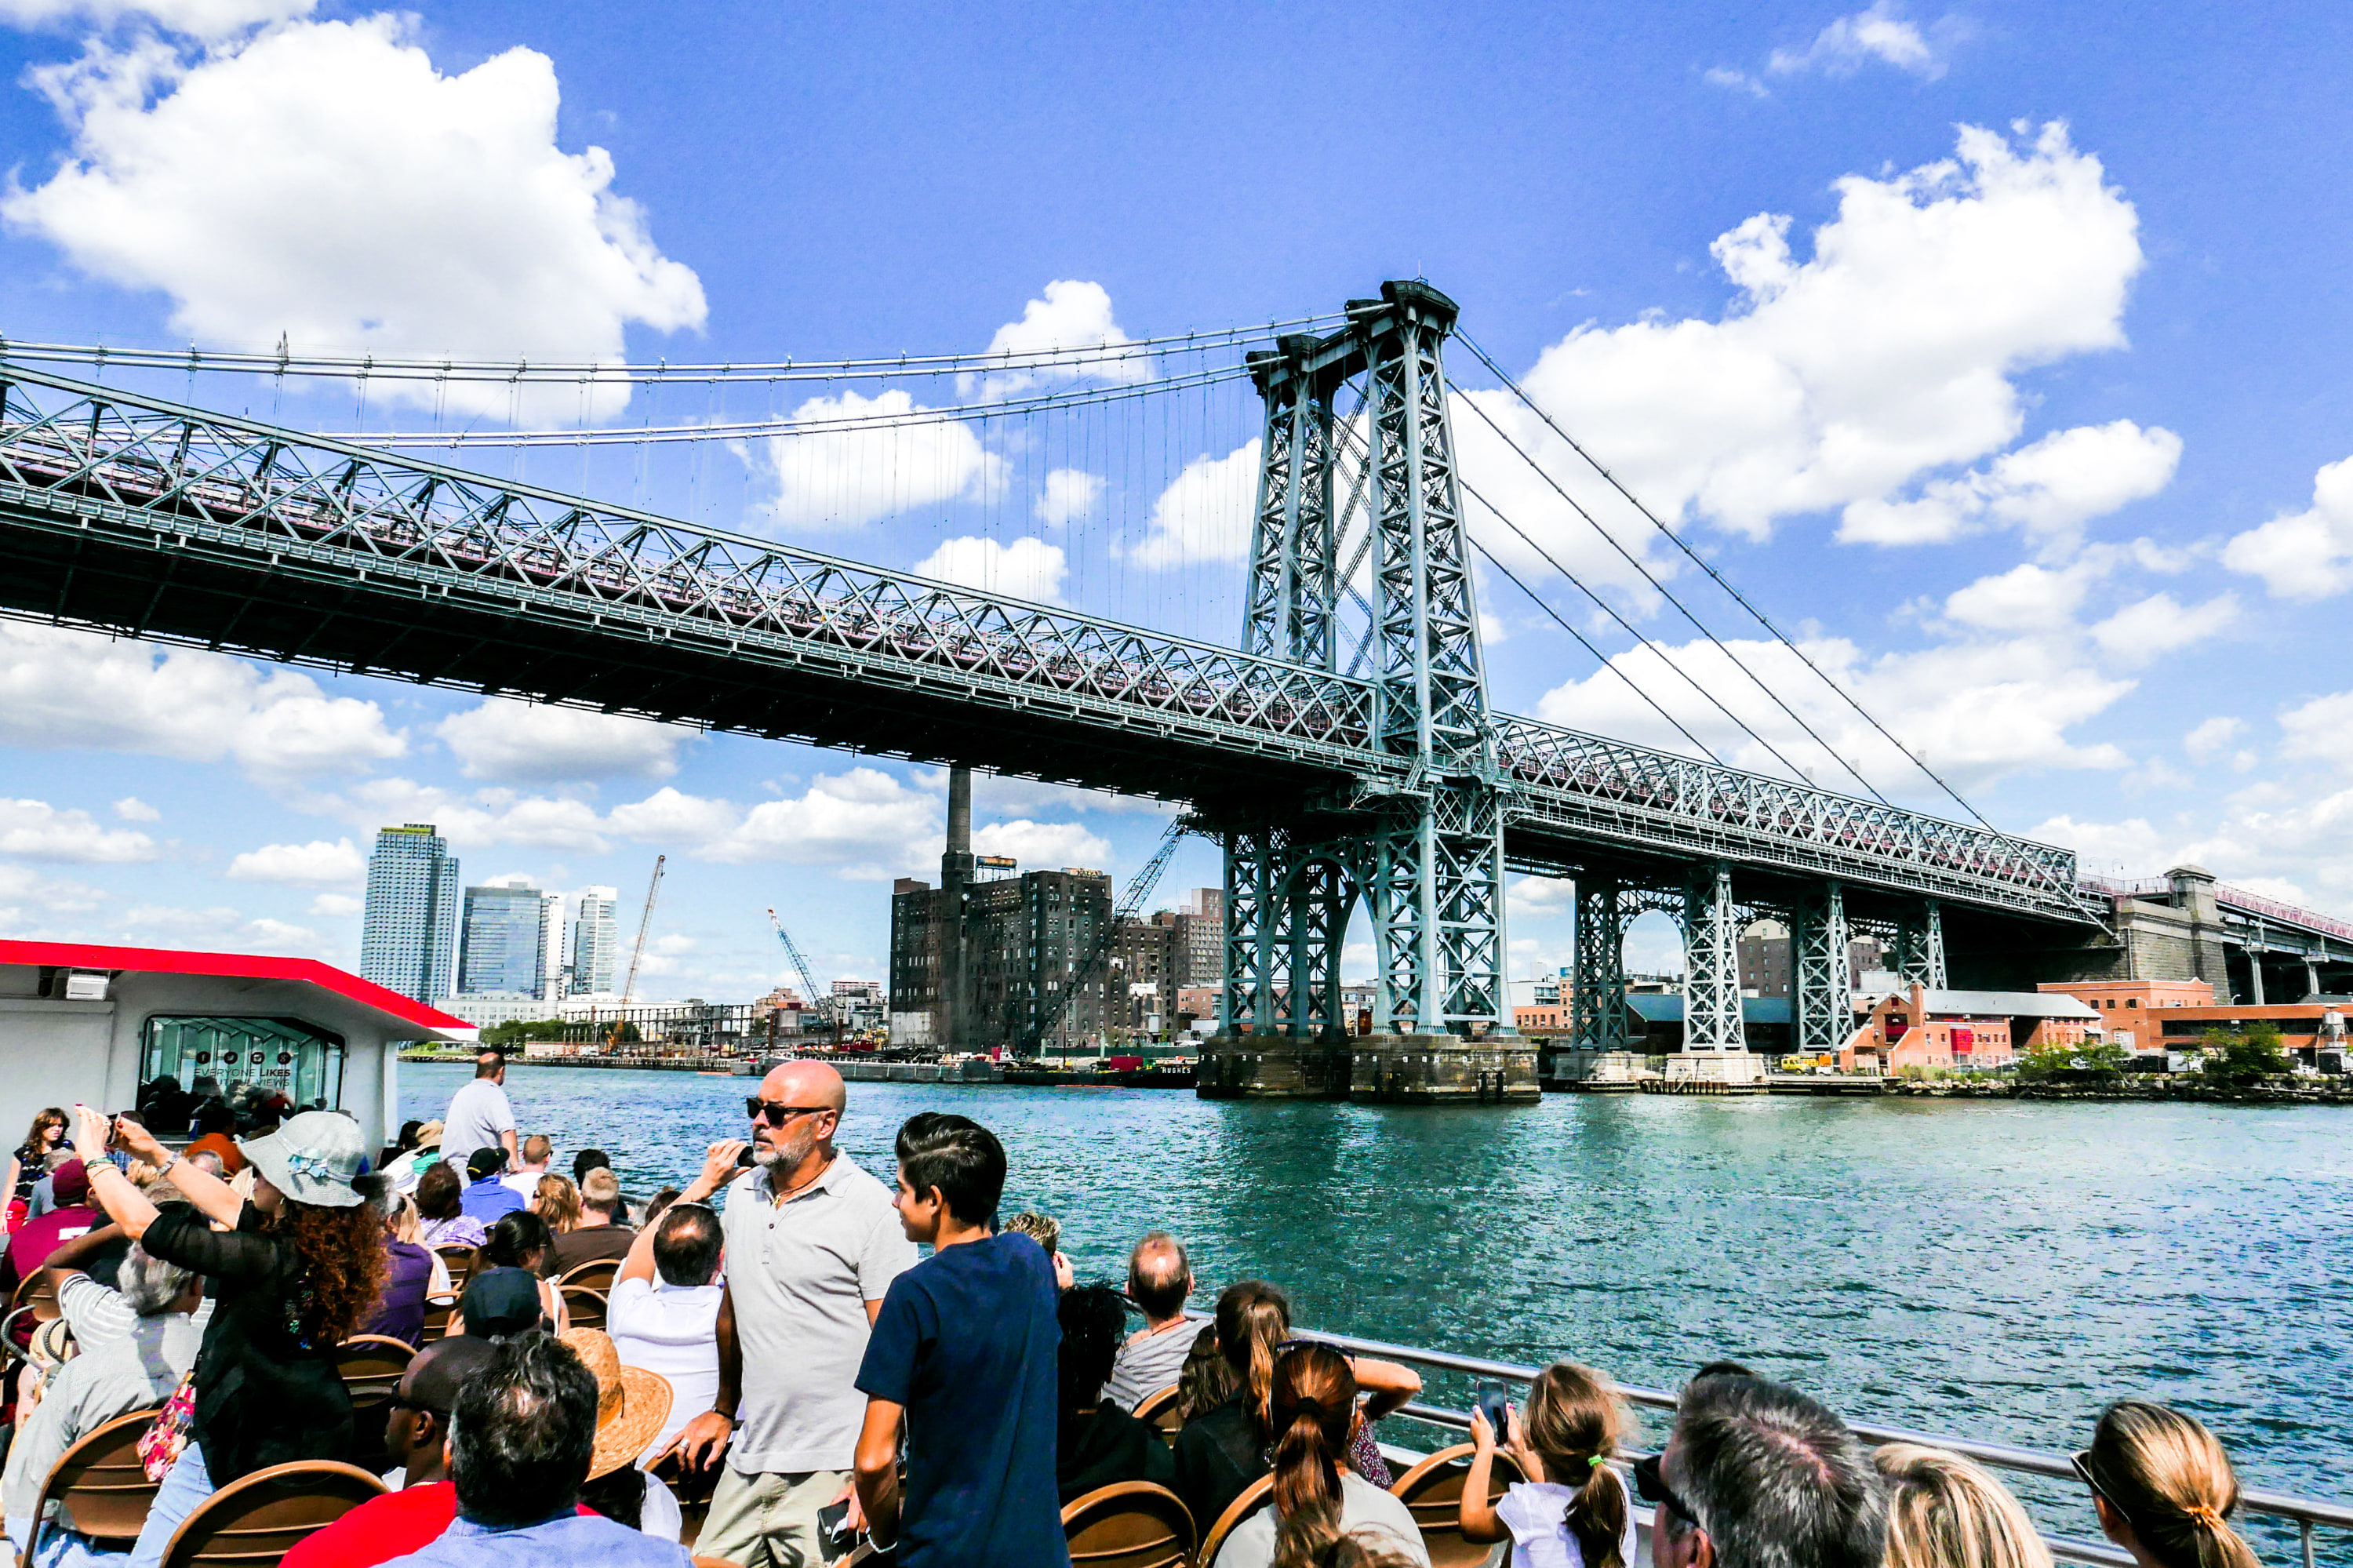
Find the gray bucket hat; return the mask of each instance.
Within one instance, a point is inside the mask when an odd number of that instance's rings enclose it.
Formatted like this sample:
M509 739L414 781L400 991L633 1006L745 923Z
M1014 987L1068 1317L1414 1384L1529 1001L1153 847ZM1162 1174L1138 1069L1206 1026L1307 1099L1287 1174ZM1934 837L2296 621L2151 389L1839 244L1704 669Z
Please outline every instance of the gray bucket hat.
M366 1162L365 1144L356 1121L337 1112L310 1111L289 1118L275 1133L237 1143L240 1151L275 1188L293 1201L325 1207L351 1207L364 1201L352 1184Z

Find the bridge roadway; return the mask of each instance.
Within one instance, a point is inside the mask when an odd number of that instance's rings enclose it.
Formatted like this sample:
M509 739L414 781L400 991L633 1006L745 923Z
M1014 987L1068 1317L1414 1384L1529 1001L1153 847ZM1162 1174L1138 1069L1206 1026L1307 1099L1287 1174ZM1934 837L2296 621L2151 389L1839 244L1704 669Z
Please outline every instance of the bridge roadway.
M1134 628L0 363L0 614L301 663L1039 778L1192 803L1214 819L1297 800L1303 810L1361 811L1419 787L1408 760L1378 749L1378 687L1359 680ZM2104 901L2078 893L2073 855L2064 850L1517 716L1493 717L1498 777L1510 791L1505 851L1521 868L1563 876L1591 870L1672 887L1694 861L1727 861L1759 901L1829 876L1849 884L1859 911L1927 896L2021 933L2092 928Z

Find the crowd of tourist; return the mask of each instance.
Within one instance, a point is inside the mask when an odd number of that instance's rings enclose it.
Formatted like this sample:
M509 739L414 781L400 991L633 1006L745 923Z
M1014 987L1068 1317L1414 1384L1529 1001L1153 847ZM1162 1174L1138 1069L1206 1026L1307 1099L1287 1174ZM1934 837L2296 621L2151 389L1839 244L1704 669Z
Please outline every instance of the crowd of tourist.
M138 1115L45 1110L12 1159L5 1276L53 1287L60 1319L21 1343L0 1503L10 1544L40 1568L117 1561L147 1568L206 1496L265 1466L361 1452L335 1348L363 1329L419 1345L385 1413L385 1493L314 1534L285 1560L292 1567L686 1564L676 1482L710 1500L693 1552L743 1568L797 1568L838 1561L864 1535L906 1568L1068 1564L1061 1509L1107 1485L1149 1481L1175 1492L1202 1532L1228 1524L1212 1568L1429 1568L1423 1528L1396 1492L1375 1429L1422 1388L1411 1369L1299 1336L1284 1292L1260 1279L1229 1284L1204 1321L1187 1314L1198 1287L1185 1246L1157 1230L1134 1242L1124 1283L1078 1283L1055 1220L1029 1213L999 1223L1008 1156L995 1135L962 1115L918 1114L899 1130L891 1187L839 1150L846 1086L824 1063L781 1064L746 1101L750 1139L713 1143L687 1183L634 1205L601 1150L578 1150L566 1175L548 1136L518 1134L500 1059L489 1052L440 1122L414 1123L379 1157L342 1113L197 1100L184 1125L245 1134L174 1153ZM1451 1528L1518 1568L1632 1568L1641 1517L1659 1568L2050 1568L2050 1552L2016 1498L1968 1458L1913 1443L1870 1447L1815 1399L1728 1361L1701 1368L1683 1389L1662 1448L1640 1454L1630 1411L1604 1373L1566 1361L1543 1370L1520 1404L1489 1404L1471 1418L1471 1466ZM2224 1450L2194 1418L2131 1400L2109 1407L2074 1464L2103 1532L2144 1568L2253 1568L2232 1519L2240 1493ZM133 1549L110 1553L41 1496L58 1457L110 1419L158 1410L140 1451L159 1488ZM572 1326L561 1277L586 1264L609 1267L603 1329ZM471 1249L446 1335L426 1342L428 1310L451 1299L451 1249ZM1174 1390L1174 1442L1137 1407Z

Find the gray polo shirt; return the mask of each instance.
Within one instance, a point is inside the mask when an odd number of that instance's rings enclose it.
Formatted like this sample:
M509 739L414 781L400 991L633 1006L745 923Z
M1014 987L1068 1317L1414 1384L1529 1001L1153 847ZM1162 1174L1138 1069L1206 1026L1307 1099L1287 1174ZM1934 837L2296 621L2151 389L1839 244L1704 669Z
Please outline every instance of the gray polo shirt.
M1133 1336L1121 1347L1103 1394L1131 1414L1141 1401L1176 1383L1202 1326L1187 1319L1163 1332Z
M893 1278L917 1261L892 1205L892 1191L845 1155L838 1155L818 1180L781 1205L775 1202L765 1170L754 1169L730 1184L723 1211L726 1274L743 1368L740 1424L729 1451L729 1466L745 1475L850 1469L868 1401L854 1385L871 1332L865 1303L881 1300Z

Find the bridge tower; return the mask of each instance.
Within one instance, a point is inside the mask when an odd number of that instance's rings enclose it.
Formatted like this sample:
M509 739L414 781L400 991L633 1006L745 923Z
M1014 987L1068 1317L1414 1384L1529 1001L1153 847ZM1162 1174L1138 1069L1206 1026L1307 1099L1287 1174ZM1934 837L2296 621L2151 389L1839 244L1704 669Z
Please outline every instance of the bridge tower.
M1242 650L1328 671L1365 668L1379 688L1374 735L1381 750L1412 763L1405 785L1377 789L1369 781L1286 810L1258 802L1224 809L1229 954L1220 1028L1200 1075L1206 1094L1425 1100L1536 1097L1533 1054L1516 1038L1506 984L1502 802L1441 354L1458 307L1423 282L1385 282L1379 299L1350 302L1347 324L1330 336L1293 335L1250 362L1266 407ZM1352 1038L1340 1001L1340 948L1357 900L1368 910L1377 973L1369 1035ZM1344 662L1341 612L1353 600L1367 612L1362 642ZM1354 412L1336 413L1343 388L1361 388Z

